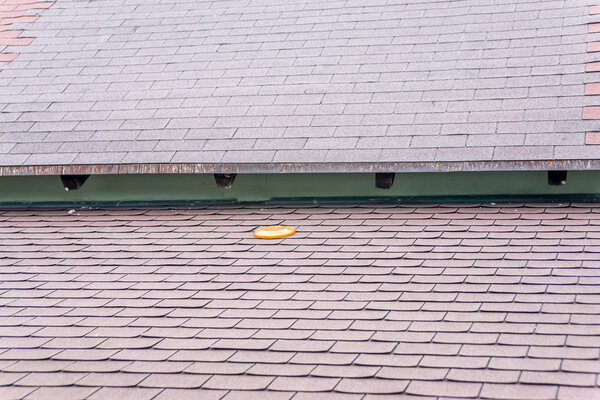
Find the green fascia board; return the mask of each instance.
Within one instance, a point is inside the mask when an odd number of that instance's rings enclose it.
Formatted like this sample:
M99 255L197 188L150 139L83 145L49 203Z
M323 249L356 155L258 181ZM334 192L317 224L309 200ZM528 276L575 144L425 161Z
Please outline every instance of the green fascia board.
M392 189L379 189L375 187L375 173L301 173L279 174L238 174L231 189L218 188L212 174L149 175L92 175L79 190L66 191L63 187L59 176L28 176L0 177L0 204L82 203L161 202L219 202L223 201L258 202L291 199L324 199L363 198L378 199L440 197L495 197L502 196L523 197L600 196L600 171L570 171L565 186L548 186L546 171L524 171L520 172L458 172L436 173L397 173Z

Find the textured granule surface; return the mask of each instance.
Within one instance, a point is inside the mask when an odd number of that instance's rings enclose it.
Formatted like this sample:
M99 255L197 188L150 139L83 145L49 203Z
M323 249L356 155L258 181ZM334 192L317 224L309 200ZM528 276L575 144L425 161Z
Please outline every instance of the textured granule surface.
M598 396L600 318L598 289L600 282L600 207L596 204L365 204L330 206L278 206L252 205L128 208L30 209L0 211L0 398L281 399L372 399L400 393L408 397L593 399ZM283 223L297 227L295 236L266 242L251 236L257 226Z
M563 160L597 160L600 149L593 133L586 143L586 132L597 132L599 96L584 96L586 83L599 83L597 69L599 36L594 27L600 20L594 0L553 1L541 0L489 2L466 0L233 1L128 0L118 1L58 0L33 22L13 24L8 41L36 39L27 46L0 46L0 52L20 53L14 60L0 64L0 166L22 166L21 173L30 173L26 166L110 165L155 163L168 164L202 163L211 164L293 163L484 162Z

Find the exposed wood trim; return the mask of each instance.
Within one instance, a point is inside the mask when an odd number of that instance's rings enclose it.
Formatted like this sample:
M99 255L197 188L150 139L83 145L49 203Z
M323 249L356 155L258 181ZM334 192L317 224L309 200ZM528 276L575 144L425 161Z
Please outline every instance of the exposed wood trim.
M165 174L264 173L373 173L446 172L475 171L517 171L562 170L600 170L600 158L589 160L544 160L522 161L422 162L393 162L377 163L361 162L295 163L228 163L134 164L57 165L17 166L8 166L0 167L0 176L96 175L135 174Z

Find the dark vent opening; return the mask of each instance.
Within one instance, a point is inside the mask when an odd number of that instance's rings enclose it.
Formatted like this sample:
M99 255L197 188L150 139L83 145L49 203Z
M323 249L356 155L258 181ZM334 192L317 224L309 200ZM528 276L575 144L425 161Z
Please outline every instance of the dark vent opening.
M548 171L548 185L557 186L559 186L566 185L567 181L567 171L565 170L559 170L557 171Z
M376 175L375 180L376 180L375 184L376 188L383 189L391 189L391 188L394 182L395 174L396 173L376 173Z
M89 175L61 175L60 178L63 185L66 191L77 190L82 187L89 177Z
M214 178L216 183L219 188L230 189L236 177L236 174L214 174Z

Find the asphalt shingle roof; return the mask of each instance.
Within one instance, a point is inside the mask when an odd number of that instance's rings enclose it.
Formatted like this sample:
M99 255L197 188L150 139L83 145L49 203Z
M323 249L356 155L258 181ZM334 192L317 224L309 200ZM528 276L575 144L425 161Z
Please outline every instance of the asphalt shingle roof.
M281 206L254 205L135 208L1 210L0 215L0 398L188 399L376 399L378 394L402 393L422 398L596 399L600 369L598 291L600 239L600 207L596 204L528 204ZM271 223L288 223L298 228L296 235L282 240L262 241L251 237L254 227Z
M452 169L535 168L535 162L579 168L600 168L598 139L599 99L595 87L583 85L598 82L597 24L600 18L591 1L509 0L492 4L470 0L226 1L132 0L106 1L58 0L48 9L28 12L42 15L37 21L12 23L10 30L25 29L20 37L35 37L29 46L10 46L11 38L0 42L0 53L20 53L0 64L0 166L127 164L202 164L201 171L217 170L222 165L262 165L254 170L282 170L284 163L297 163L308 170L380 169L384 163L407 163L394 167L421 170ZM551 164L551 160L567 160L573 163Z

